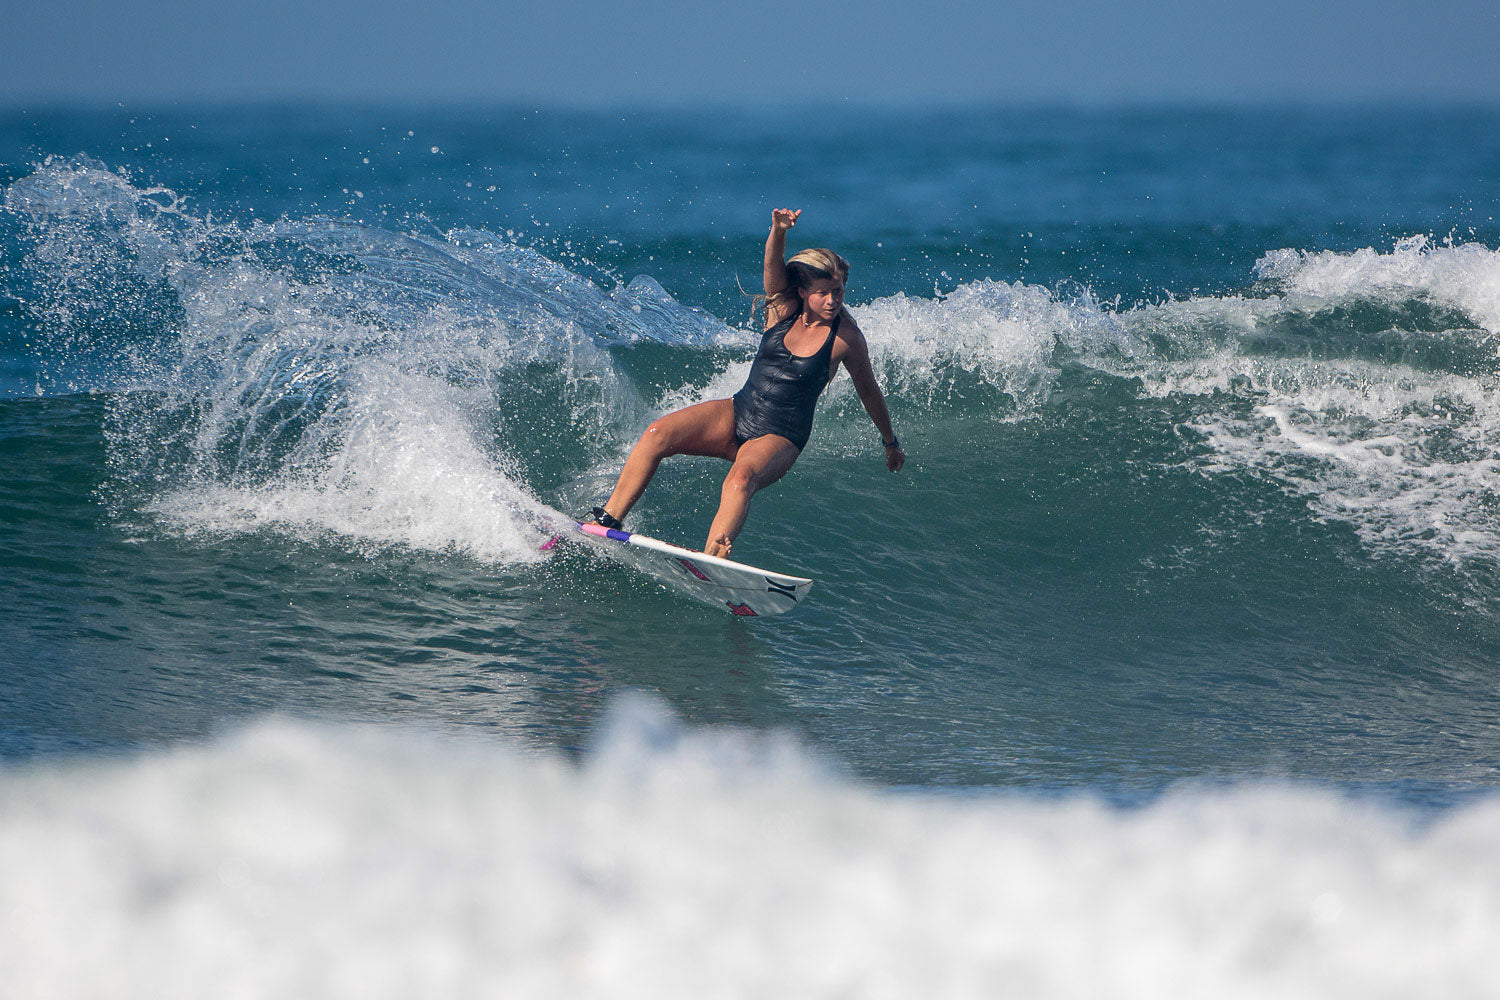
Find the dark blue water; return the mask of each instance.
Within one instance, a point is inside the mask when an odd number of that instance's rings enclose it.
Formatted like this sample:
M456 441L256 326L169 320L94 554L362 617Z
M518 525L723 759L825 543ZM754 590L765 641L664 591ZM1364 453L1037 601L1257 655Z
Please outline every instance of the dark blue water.
M634 783L589 775L645 759L662 823L677 831L739 801L729 789L748 781L807 821L764 865L835 849L839 817L869 814L877 854L900 849L907 800L798 777L812 757L875 787L1005 794L1033 845L1068 830L1048 892L1073 892L1061 870L1091 857L1121 893L1196 850L1226 862L1262 933L1281 934L1286 901L1357 954L1381 952L1382 930L1338 921L1355 906L1399 924L1408 912L1396 882L1353 896L1361 859L1340 838L1352 822L1370 830L1369 857L1415 852L1436 941L1495 932L1449 885L1495 828L1500 472L1500 113L1479 109L1014 109L827 113L820 143L794 142L771 114L349 107L247 108L0 115L0 755L28 781L91 794L48 769L75 758L127 768L109 785L125 810L144 783L196 802L172 755L244 795L284 770L312 803L331 768L348 768L358 791L323 818L334 827L403 799L473 754L339 728L392 721L480 742L517 784L475 793L499 811L605 808ZM776 622L743 623L575 548L542 553L550 510L580 511L605 497L627 449L654 415L738 388L756 338L747 314L771 207L803 208L791 247L831 245L852 262L849 294L910 461L893 477L847 378L828 391L811 444L786 480L758 497L736 557L816 578L813 600ZM663 466L631 527L696 545L712 513L724 465L685 458ZM1202 881L1137 921L1184 951ZM650 694L621 737L595 747L600 717L626 690ZM969 866L1030 864L988 836L948 847ZM903 928L925 920L913 898L949 883L902 869ZM1165 825L1145 868L1115 852L1140 823ZM288 714L334 726L283 725L226 743L224 728ZM1291 948L1270 947L1270 970L1342 969ZM433 815L478 831L458 791L428 804ZM1145 810L1073 816L1061 793ZM939 797L917 810L927 845L946 824ZM175 828L141 837L225 857ZM1230 961L1202 981L1263 983ZM37 838L77 821L40 805ZM1073 995L1061 964L1036 995ZM628 863L661 873L615 825ZM1266 875L1288 856L1325 875ZM722 858L681 847L703 873ZM897 980L925 982L915 959Z

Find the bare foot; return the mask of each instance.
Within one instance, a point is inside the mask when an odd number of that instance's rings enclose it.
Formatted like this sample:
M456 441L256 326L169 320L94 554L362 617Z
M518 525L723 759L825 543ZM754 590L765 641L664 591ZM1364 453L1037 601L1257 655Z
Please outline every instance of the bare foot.
M732 549L732 540L724 536L717 539L710 539L703 550L704 554L721 558L728 558Z

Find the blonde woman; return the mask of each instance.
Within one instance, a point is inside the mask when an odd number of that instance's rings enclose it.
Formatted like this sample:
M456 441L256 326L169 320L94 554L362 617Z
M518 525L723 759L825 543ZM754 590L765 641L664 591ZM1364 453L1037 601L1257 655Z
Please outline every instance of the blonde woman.
M746 518L753 493L779 480L792 466L809 439L817 400L841 364L847 369L863 405L881 435L888 469L900 471L905 461L882 394L874 376L865 339L843 304L848 265L840 256L827 249L806 250L784 261L786 232L795 226L801 210L775 209L764 255L765 331L746 384L733 398L698 403L664 416L652 423L633 447L607 505L593 508L592 520L606 527L621 528L623 519L643 493L663 458L678 454L716 456L732 462L703 552L727 558Z

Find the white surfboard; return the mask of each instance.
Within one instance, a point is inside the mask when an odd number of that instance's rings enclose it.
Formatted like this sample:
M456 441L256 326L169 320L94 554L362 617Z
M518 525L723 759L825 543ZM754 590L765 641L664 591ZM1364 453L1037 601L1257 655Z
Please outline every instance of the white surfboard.
M736 615L748 617L769 617L789 611L808 595L813 580L777 573L680 547L644 535L613 529L590 523L568 522L579 535L607 554L699 600L721 607ZM559 535L542 547L549 548L558 540Z

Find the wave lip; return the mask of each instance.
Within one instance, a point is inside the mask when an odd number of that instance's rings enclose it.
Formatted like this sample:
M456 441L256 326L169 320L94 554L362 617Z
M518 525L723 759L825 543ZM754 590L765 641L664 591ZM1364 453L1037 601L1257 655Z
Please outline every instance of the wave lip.
M1500 824L1500 803L1485 799L1418 826L1403 812L1305 787L1182 789L1134 810L1011 794L936 797L880 792L841 779L786 737L732 730L685 730L653 703L617 704L613 730L579 766L505 746L378 730L270 721L208 746L155 753L126 763L40 764L1 774L0 957L16 995L202 996L231 986L244 995L408 996L414 993L504 992L530 996L991 995L1000 982L1036 997L1488 995L1500 923L1500 864L1491 848Z
M511 563L536 561L540 519L549 515L531 482L539 465L555 480L559 463L586 465L615 450L615 432L644 408L608 348L645 342L712 348L745 340L715 318L677 302L648 275L607 291L534 250L475 229L428 237L320 218L240 225L196 217L166 188L143 188L93 160L52 158L5 190L5 208L25 223L29 250L16 289L45 320L52 378L67 387L112 390L108 432L116 507L144 507L174 531L229 533L269 528L302 536L341 535L361 546L401 545Z
M1367 248L1348 253L1283 249L1267 253L1255 265L1256 276L1281 288L1288 294L1330 299L1355 297L1400 299L1418 296L1453 305L1466 313L1477 324L1490 334L1500 334L1500 252L1476 243L1434 245L1429 237L1418 235L1399 240L1389 254Z

